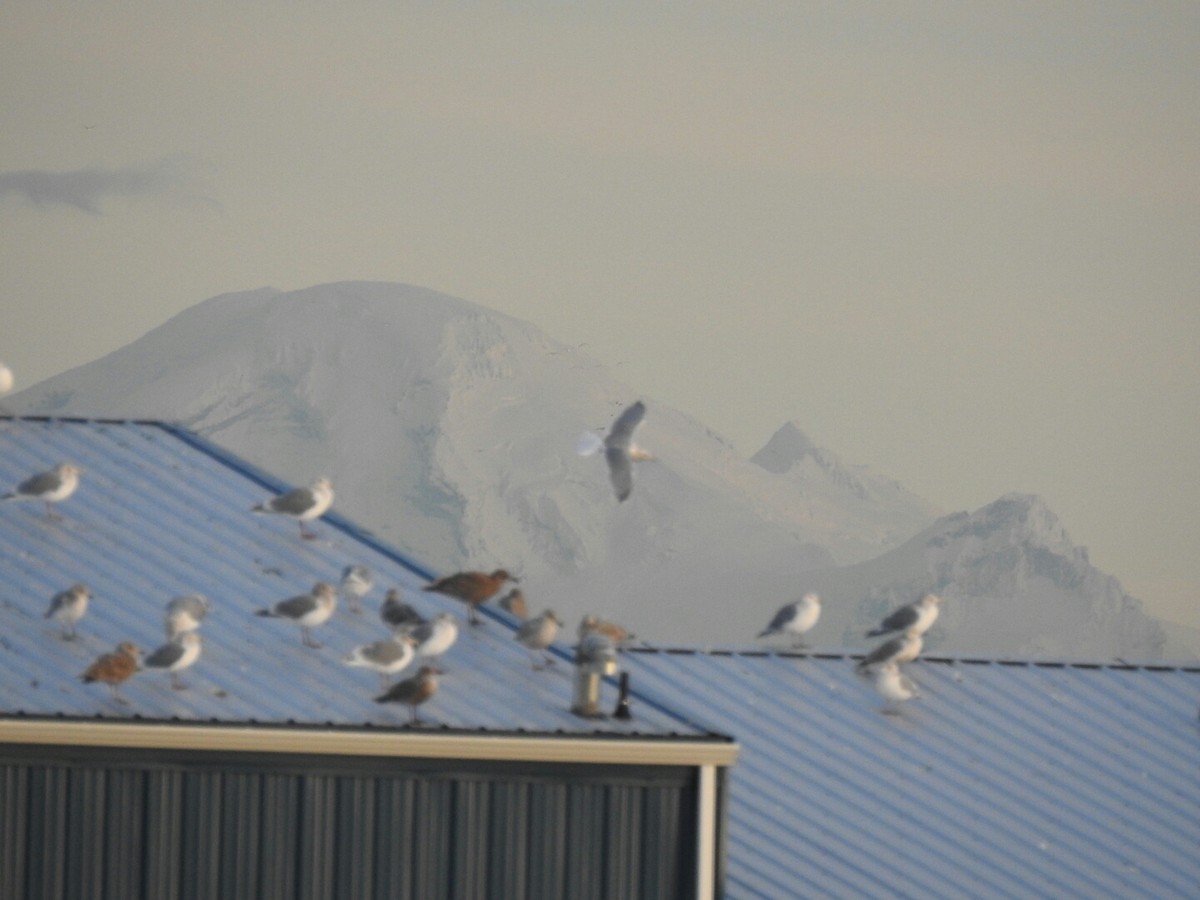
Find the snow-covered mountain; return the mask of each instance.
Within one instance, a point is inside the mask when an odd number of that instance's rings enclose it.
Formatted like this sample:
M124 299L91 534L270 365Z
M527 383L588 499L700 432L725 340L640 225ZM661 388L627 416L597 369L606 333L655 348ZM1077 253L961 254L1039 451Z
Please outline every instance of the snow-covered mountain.
M551 606L571 621L590 611L623 621L645 638L718 644L747 641L778 606L818 582L828 584L825 617L813 641L836 647L885 603L924 587L911 560L933 551L911 549L962 517L936 521L937 510L891 481L844 463L814 445L794 423L785 424L750 461L702 424L653 400L637 438L657 459L637 464L634 494L622 505L614 499L601 458L577 456L575 442L583 430L603 430L639 392L611 377L596 360L520 321L429 290L394 284L341 283L284 293L266 289L211 298L107 357L38 384L11 398L11 407L28 414L163 418L178 421L284 478L303 484L319 473L332 477L337 493L335 507L436 570L505 567L519 572L532 607ZM943 628L945 652L1020 653L1034 651L1154 656L1153 623L1113 580L1095 571L1066 543L1060 556L1084 567L1086 575L1045 595L1041 578L1017 531L997 529L987 555L966 539L944 541L937 574L928 582L949 595ZM1058 612L1035 620L998 616L997 609L1049 605ZM1113 605L1094 593L1101 588L1123 598L1121 623L1107 621ZM862 594L851 597L846 586L863 581ZM1094 633L1091 644L1073 638Z

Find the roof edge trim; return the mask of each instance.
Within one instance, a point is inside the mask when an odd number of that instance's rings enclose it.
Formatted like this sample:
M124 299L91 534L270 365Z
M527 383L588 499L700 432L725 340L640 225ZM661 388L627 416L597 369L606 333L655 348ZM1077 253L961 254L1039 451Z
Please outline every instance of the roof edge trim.
M546 736L474 735L461 733L425 734L400 731L375 732L291 727L283 728L125 723L68 722L45 720L0 722L0 743L103 747L368 756L504 761L642 765L733 766L741 749L735 741L675 739L652 740Z

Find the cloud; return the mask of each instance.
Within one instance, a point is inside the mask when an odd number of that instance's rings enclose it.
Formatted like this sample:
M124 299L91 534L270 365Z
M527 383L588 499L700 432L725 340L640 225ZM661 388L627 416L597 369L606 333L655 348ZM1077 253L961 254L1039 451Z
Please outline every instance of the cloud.
M27 170L0 172L0 201L9 195L23 197L36 206L67 206L95 215L101 214L102 201L112 198L139 198L173 196L187 196L211 204L215 202L196 193L197 178L193 163L183 158L174 157L148 163L116 168L91 167L70 171Z

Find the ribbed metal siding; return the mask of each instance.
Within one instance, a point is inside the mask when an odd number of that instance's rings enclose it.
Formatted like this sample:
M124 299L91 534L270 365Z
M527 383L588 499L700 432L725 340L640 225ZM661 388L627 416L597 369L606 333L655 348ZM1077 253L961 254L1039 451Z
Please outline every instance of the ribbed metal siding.
M6 750L0 760L0 896L190 900L253 897L340 898L656 898L688 896L694 888L695 773L688 768L588 767L471 764L446 770L432 764L398 765L369 760L358 773L343 761L277 769L268 758L196 761L150 754L82 758L43 748L40 754Z

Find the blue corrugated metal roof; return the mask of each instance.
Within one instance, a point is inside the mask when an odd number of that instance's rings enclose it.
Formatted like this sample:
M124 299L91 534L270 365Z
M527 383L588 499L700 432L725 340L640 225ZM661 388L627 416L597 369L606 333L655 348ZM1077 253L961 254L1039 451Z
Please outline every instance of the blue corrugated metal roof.
M39 502L7 502L0 507L0 711L37 715L129 717L229 722L407 725L408 707L377 705L378 676L369 670L348 668L340 660L351 648L388 635L376 613L386 587L402 588L407 600L427 614L449 609L461 618L465 608L456 601L420 591L433 576L332 512L311 526L321 537L302 541L292 519L250 514L249 508L286 486L186 431L157 423L14 419L0 421L0 494L29 476L69 460L85 470L77 493L58 507L62 521L51 521ZM570 665L534 672L526 650L514 642L503 611L484 609L490 620L478 627L461 626L459 641L445 656L441 690L421 711L422 718L456 729L553 734L627 733L642 736L703 735L682 718L644 703L633 722L592 722L572 715ZM129 706L114 703L104 685L83 685L77 677L95 657L130 639L148 652L163 642L163 609L169 598L190 592L206 595L215 607L202 626L203 653L199 662L181 675L189 690L172 691L164 674L147 670L121 688ZM325 645L320 651L304 647L294 624L253 615L256 610L308 590L318 578L336 584L345 565L367 564L377 584L361 616L340 605L333 619L313 633ZM51 596L77 582L86 583L95 594L76 641L61 640L57 623L43 619Z
M1200 670L1165 666L1131 667L924 659L905 666L924 694L896 715L884 715L871 683L854 673L854 658L763 653L640 650L627 653L623 662L638 687L740 742L741 754L731 773L727 891L730 897L837 896L1145 896L1195 896L1200 880Z

